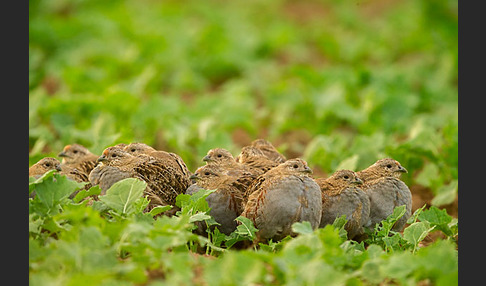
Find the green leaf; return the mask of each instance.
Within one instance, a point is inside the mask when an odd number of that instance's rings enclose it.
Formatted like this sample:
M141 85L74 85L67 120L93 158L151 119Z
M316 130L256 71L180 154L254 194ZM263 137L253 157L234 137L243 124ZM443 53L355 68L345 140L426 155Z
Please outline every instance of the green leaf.
M200 212L193 215L189 218L189 222L193 223L194 222L198 221L202 221L206 220L211 219L211 216L201 212Z
M414 253L417 248L420 241L421 242L428 234L434 227L434 226L431 227L429 222L425 221L420 221L422 222L416 222L407 227L403 232L403 238L408 242L413 245L413 251Z
M126 214L130 213L134 209L134 205L135 201L141 197L147 185L144 181L134 178L127 178L113 184L107 191L105 195L99 196L100 201L102 202L112 209L120 214Z
M91 196L98 195L101 193L101 189L97 184L96 186L92 186L90 189L86 190L80 190L73 199L74 202L77 203L84 199L85 198Z
M422 212L419 216L420 221L425 221L429 222L433 226L434 226L448 236L454 235L455 233L448 224L452 222L452 216L448 215L446 209L440 209L432 205L430 208Z
M173 206L168 205L166 206L157 206L150 210L149 214L153 217L161 213L169 210L173 208Z
M427 205L428 204L424 204L422 207L417 209L407 221L408 224L412 224L412 223L416 222L416 221L418 217L422 212Z
M254 226L251 220L245 217L241 216L240 216L235 219L235 220L240 222L241 224L238 225L236 230L231 233L226 239L225 244L227 248L231 248L236 242L246 240L250 240L250 241L255 239L255 233L259 230L254 227Z
M446 205L452 203L455 199L457 195L458 187L458 182L459 181L455 180L448 184L441 187L436 191L436 196L432 199L431 203L435 206L439 206Z
M342 216L336 218L333 223L332 226L339 231L339 235L343 240L347 240L347 232L344 227L348 220L346 219L346 215L342 215Z
M48 209L48 211L52 210L55 206L60 204L62 200L68 198L70 194L79 189L83 187L87 183L79 183L75 181L68 179L66 176L57 174L52 172L49 172L35 181L29 184L29 191L35 191L36 196L35 199L45 205Z
M300 234L312 234L313 232L312 226L311 226L310 222L306 221L302 221L304 222L297 222L293 224L292 225L291 227L293 232Z

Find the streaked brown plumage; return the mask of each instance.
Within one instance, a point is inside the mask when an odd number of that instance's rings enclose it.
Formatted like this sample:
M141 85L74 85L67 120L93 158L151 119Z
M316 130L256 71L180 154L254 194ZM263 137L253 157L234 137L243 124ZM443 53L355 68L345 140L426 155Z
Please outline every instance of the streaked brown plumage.
M344 227L347 232L348 239L352 239L364 233L364 225L369 221L370 205L370 201L367 195L359 186L362 185L362 181L358 178L356 173L350 170L338 170L327 178L319 178L315 179L321 189L322 195L322 215L319 227L322 228L329 224L332 224L336 218L346 214L347 222Z
M250 146L251 146L261 150L269 159L278 163L282 163L286 161L286 157L277 150L272 144L272 143L264 139L257 139L253 141L252 142Z
M391 230L401 231L405 225L407 220L411 216L412 196L409 188L400 178L401 174L408 172L398 161L388 158L379 160L364 170L357 172L358 177L363 181L363 185L362 189L367 193L370 199L370 219L366 227L374 228L375 224L380 222L393 213L394 208L402 205L406 205L406 212L395 224Z
M270 159L265 155L263 151L255 147L250 146L246 146L241 149L241 152L238 156L238 162L253 168L260 169L263 173L268 171L274 167L278 166L280 164Z
M103 182L105 188L124 178L129 177L139 178L147 183L147 187L144 193L150 199L149 210L158 205L170 205L175 206L175 199L178 194L184 193L190 183L189 179L163 161L151 156L143 154L139 154L135 156L119 148L107 147L97 161L103 162L104 168L100 168L98 173L100 188Z
M304 160L298 158L288 160L257 178L248 190L250 194L242 215L250 219L259 230L257 233L258 238L257 241L264 241L268 239L279 240L288 235L295 235L291 229L291 225L296 222L309 221L313 229L318 228L322 213L322 200L320 188L314 180L308 176L313 173Z
M29 168L29 177L33 177L38 178L40 177L47 172L51 170L54 170L61 171L61 169L60 165L61 165L60 161L54 158L50 157L44 157L30 167Z
M179 170L183 175L188 177L192 175L185 163L180 156L174 153L160 150L157 150L150 146L144 143L137 142L135 143L131 143L124 147L124 151L131 153L132 155L145 154L159 159L164 161L168 166L170 166L176 170Z
M239 181L247 187L253 182L253 180L263 173L260 169L236 162L232 154L228 150L221 148L215 148L208 151L207 155L203 159L207 165L215 166L219 167L224 174L235 177L239 178Z

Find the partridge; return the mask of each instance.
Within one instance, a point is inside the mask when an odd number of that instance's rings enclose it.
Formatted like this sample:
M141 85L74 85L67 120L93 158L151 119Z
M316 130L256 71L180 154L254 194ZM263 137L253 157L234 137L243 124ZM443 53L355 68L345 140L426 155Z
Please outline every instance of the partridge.
M125 146L124 150L134 155L141 154L145 154L159 159L165 161L168 166L170 166L176 170L178 170L185 176L189 177L191 174L185 163L180 156L174 153L154 149L154 148L144 143L135 142L137 143L131 143Z
M238 158L238 162L247 166L261 170L263 173L268 171L272 168L277 166L280 164L275 161L270 159L265 155L263 151L255 147L250 146L246 146L241 149L240 155L239 153Z
M278 163L282 163L286 161L286 159L284 155L279 152L278 151L270 142L264 139L257 139L253 141L252 142L250 146L251 146L261 150L269 159Z
M321 190L322 194L322 215L319 227L322 228L329 224L333 224L334 220L342 215L346 215L347 222L344 227L347 232L348 239L352 239L364 233L364 225L369 221L370 207L370 201L366 193L358 187L363 184L355 172L348 170L338 170L326 179L320 178L315 179Z
M191 178L197 182L188 188L186 192L188 194L192 194L200 189L213 190L217 190L206 197L208 204L211 209L209 213L221 226L217 226L220 231L228 235L237 228L237 224L235 220L242 212L242 199L243 194L237 186L239 184L235 177L224 174L221 169L213 165L206 165L197 169ZM205 231L205 226L200 223L199 228L200 234Z
M148 184L144 193L150 201L148 208L149 210L158 205L170 205L175 206L176 196L185 192L190 183L190 179L182 175L164 161L148 155L143 154L133 155L117 147L107 147L98 159L98 161L103 163L103 168L99 168L97 176L98 176L100 187L104 191L116 182L127 177L139 178Z
M238 180L242 185L245 190L259 175L263 174L262 170L243 164L236 162L234 157L228 150L221 148L216 148L208 151L207 155L203 159L207 165L216 166L225 174L231 176L238 178Z
M363 181L363 185L362 189L367 193L370 199L370 219L365 227L372 228L378 223L387 218L393 211L395 207L405 205L406 211L404 215L396 222L392 228L395 231L401 231L405 225L407 220L411 216L412 196L409 188L400 178L401 174L408 172L398 161L388 158L379 160L364 170L357 172L358 177Z
M58 154L59 157L62 157L61 166L61 174L65 175L69 178L74 180L78 182L89 182L89 174L96 165L98 156L92 153L85 147L81 145L77 144L71 144L64 147L63 151Z
M29 168L29 177L33 177L38 178L42 176L42 175L51 170L54 170L61 171L61 166L60 168L61 163L57 159L50 157L44 157L30 167Z
M312 172L304 160L298 158L288 160L260 176L255 181L249 188L250 195L241 215L250 219L258 230L256 241L263 241L270 239L276 241L280 240L288 235L294 236L291 227L293 223L298 222L309 221L313 229L316 229L319 225L322 213L322 203L321 192L318 184L309 176Z

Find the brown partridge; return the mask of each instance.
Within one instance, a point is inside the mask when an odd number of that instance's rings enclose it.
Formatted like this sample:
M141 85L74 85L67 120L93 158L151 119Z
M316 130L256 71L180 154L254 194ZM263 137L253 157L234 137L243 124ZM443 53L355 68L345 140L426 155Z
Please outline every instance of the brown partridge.
M154 157L143 154L133 155L116 147L107 147L97 161L103 162L104 168L100 168L98 176L101 189L109 187L121 179L128 177L139 178L147 183L147 187L144 193L150 201L148 208L149 210L158 205L170 205L175 206L175 200L177 195L184 193L190 183L189 178L183 176L175 169L169 166L165 162Z
M367 193L370 199L370 219L366 227L370 228L374 228L375 224L380 222L392 214L395 207L403 205L406 205L406 212L394 225L392 230L397 231L401 231L405 225L407 220L411 216L412 196L409 188L400 178L401 174L408 172L398 161L388 158L379 160L364 170L357 172L359 178L363 181L363 185L362 189Z
M212 190L216 190L216 191L207 196L206 200L211 209L209 213L220 225L216 227L223 233L228 235L238 227L235 219L242 213L242 205L243 193L238 187L237 178L224 174L219 167L212 165L206 165L197 169L191 178L197 182L190 186L185 193L192 194L201 189ZM204 224L199 224L199 235L205 232Z
M180 156L174 153L154 149L154 148L144 143L135 142L137 143L131 143L124 147L124 151L128 152L134 155L141 154L145 154L159 159L164 161L169 166L170 166L185 176L189 177L191 174L185 163Z
M245 186L245 190L257 177L264 173L260 169L249 166L236 162L232 154L228 150L221 148L216 148L208 151L207 155L203 159L207 165L215 166L219 167L224 174L232 176L237 177L239 182Z
M251 146L261 150L269 159L278 163L282 163L286 161L286 157L277 150L272 144L272 143L264 139L257 139L253 141L252 142L250 146Z
M241 149L240 155L239 153L238 158L238 162L247 166L261 170L264 173L277 166L280 164L270 159L265 155L263 151L255 147L250 146L246 146Z
M29 177L33 177L38 178L40 177L47 172L51 170L54 170L61 171L61 163L57 159L50 157L44 157L30 167L29 168Z
M242 215L250 219L258 230L257 235L257 241L263 241L270 239L275 241L280 240L288 235L295 235L292 231L291 227L293 223L298 222L309 221L313 229L316 229L319 225L322 213L322 201L320 188L314 180L309 176L312 172L304 160L298 158L288 160L259 177L249 188L250 195L243 211Z
M363 184L355 172L348 170L338 170L327 178L317 178L315 180L321 189L322 195L322 215L319 227L322 228L329 224L333 224L334 220L342 215L346 215L347 222L344 227L347 232L348 239L352 239L364 233L364 225L369 221L370 207L370 201L366 193L358 187Z
M61 173L74 180L78 182L89 182L89 174L96 165L98 156L92 153L85 147L81 145L77 144L71 144L64 147L63 151L58 154L59 157L62 157L61 166Z

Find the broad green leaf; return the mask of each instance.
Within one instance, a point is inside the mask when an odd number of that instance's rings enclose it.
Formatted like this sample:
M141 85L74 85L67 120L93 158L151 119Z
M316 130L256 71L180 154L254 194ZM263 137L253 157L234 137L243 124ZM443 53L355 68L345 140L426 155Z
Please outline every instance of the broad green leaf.
M431 204L435 206L439 206L446 205L452 203L455 199L457 195L458 187L458 182L459 181L455 180L448 184L441 187L436 191L436 195L432 200Z
M311 225L310 222L306 221L302 221L304 222L297 222L293 224L292 225L291 227L293 232L300 234L309 234L313 233L313 230Z
M158 206L153 208L149 213L152 217L157 215L161 213L169 210L172 209L172 206L168 205L166 206Z
M121 214L128 214L133 210L133 206L134 202L142 196L145 189L147 185L144 181L134 178L127 178L113 184L107 191L105 195L99 196L100 201L107 205L112 209Z
M211 216L200 212L195 214L190 217L189 222L194 223L192 222L201 221L207 220L211 218Z
M67 198L71 194L75 191L83 187L87 183L79 183L75 181L68 179L66 176L57 174L51 172L46 174L35 181L29 184L29 190L35 191L36 196L34 200L37 200L46 206L50 211L54 206L59 204L62 200Z
M428 234L434 227L434 226L431 227L429 222L425 221L420 221L422 222L416 222L404 229L403 234L403 238L408 242L413 245L413 249L414 253L415 251L418 246L419 242L421 242Z
M89 196L99 195L101 193L101 189L97 184L96 186L92 186L90 189L86 190L80 190L73 199L74 202L77 203Z
M448 236L452 236L455 233L448 224L452 222L452 217L448 215L446 209L440 209L432 205L430 208L422 212L418 217L421 221L425 221L429 222L433 226L434 226Z

